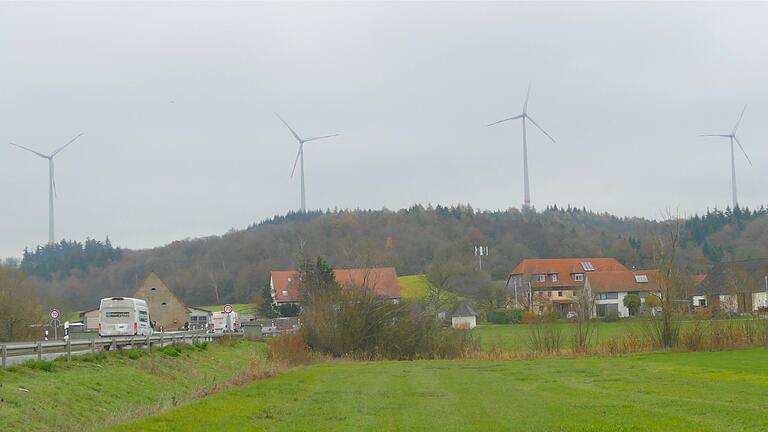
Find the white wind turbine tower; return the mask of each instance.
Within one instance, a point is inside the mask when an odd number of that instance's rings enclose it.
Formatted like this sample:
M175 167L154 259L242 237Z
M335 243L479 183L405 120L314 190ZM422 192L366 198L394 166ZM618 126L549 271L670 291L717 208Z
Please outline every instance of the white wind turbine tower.
M530 192L528 166L527 149L526 121L530 121L535 126L543 133L554 143L556 141L528 114L527 109L530 92L530 85L529 85L525 101L523 106L523 110L522 114L497 121L488 125L489 126L495 125L504 122L517 119L522 119L523 154L524 164L524 208L530 208L531 204L530 199Z
M317 140L338 136L340 134L336 134L305 138L301 138L294 130L277 112L276 115L291 132L298 142L299 146L297 155L291 175L291 179L294 176L297 164L300 160L301 188L301 211L306 213L305 179L304 170L304 158L303 147L304 143Z
M55 243L54 220L54 197L56 194L56 189L54 173L54 157L73 142L83 135L82 132L49 155L43 154L29 148L13 143L10 144L33 153L40 157L48 160L49 164L49 244Z
M736 136L736 132L743 117L745 111L747 107L745 105L738 120L730 134L712 134L700 135L703 136L710 136L728 138L730 141L731 163L732 173L732 192L733 206L734 208L738 206L735 161L734 146L734 141L737 143L750 165L752 164L750 159Z

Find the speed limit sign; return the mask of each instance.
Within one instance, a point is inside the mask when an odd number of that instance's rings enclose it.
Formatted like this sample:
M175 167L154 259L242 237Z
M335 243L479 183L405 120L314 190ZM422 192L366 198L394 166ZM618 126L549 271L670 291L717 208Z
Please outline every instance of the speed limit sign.
M233 312L233 308L231 304L225 304L224 307L224 312L228 314L232 313Z
M58 320L60 314L59 310L55 309L51 309L50 314L51 319L54 320Z

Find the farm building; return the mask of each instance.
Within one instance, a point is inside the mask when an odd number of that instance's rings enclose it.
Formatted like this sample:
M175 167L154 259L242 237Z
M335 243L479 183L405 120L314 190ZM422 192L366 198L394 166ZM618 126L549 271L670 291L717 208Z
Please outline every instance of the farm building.
M401 292L394 266L385 268L355 269L333 269L336 280L341 287L349 289L368 289L376 295L390 300L394 302L400 302ZM272 297L275 304L299 304L301 299L299 273L298 271L271 271L270 284Z
M145 279L135 292L134 297L146 300L149 307L151 320L155 322L156 329L164 328L168 330L181 328L190 320L188 308L184 304L165 284L153 271Z
M718 308L731 313L747 313L768 308L768 258L717 263L696 288L693 297L694 307L704 307Z
M461 301L454 309L451 313L451 327L459 329L472 329L476 327L479 314L465 301Z

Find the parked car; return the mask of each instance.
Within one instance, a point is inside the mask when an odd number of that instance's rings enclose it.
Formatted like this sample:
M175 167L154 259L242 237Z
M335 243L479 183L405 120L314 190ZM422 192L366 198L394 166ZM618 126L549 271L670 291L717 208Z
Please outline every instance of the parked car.
M578 316L576 312L574 311L569 311L566 316L567 319L573 319L577 317Z

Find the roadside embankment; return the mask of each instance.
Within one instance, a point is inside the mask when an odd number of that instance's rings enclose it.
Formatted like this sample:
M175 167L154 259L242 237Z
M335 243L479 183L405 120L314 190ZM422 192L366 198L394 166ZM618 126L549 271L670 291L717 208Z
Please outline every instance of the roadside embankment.
M123 422L178 406L228 387L259 377L254 375L254 369L264 369L266 346L262 343L246 341L223 341L209 344L183 345L155 350L149 354L142 350L126 350L119 352L90 354L73 358L73 362L55 361L30 362L0 370L0 429L18 431L42 431L47 430L70 431L94 430L104 426Z

